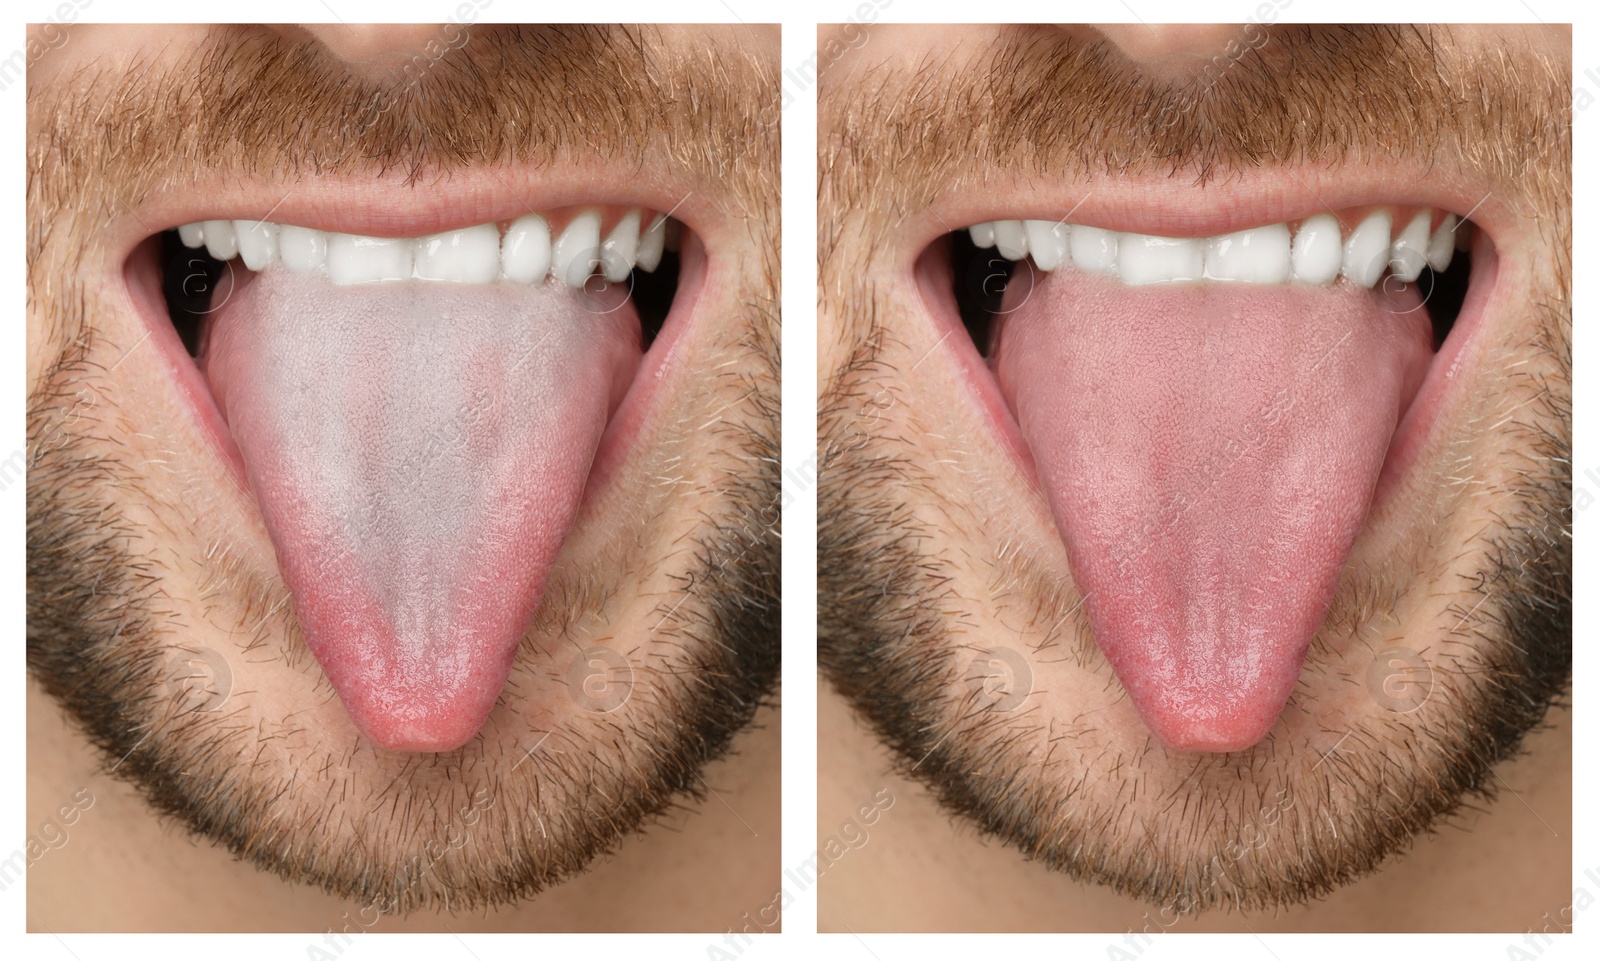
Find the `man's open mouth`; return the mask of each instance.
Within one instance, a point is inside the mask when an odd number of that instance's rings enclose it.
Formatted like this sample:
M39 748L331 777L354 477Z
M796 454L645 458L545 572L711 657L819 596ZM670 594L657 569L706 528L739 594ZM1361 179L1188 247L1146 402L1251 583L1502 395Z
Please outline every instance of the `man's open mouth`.
M1495 246L1485 228L1463 217L1472 210L1375 199L1336 207L1311 202L1278 222L1250 223L1250 209L1193 218L1165 235L1138 231L1163 220L1159 213L1028 219L1043 211L1022 209L945 234L923 252L916 266L922 299L947 337L966 331L975 350L959 347L975 397L1048 503L1097 642L1149 728L1173 749L1240 751L1264 738L1284 709L1355 545L1424 449L1458 392L1496 275Z
M450 225L446 214L427 223L444 230L363 232L333 213L253 212L267 219L232 219L246 210L218 210L146 236L126 260L128 290L223 461L256 501L304 637L357 727L382 749L452 751L476 735L499 698L556 559L582 508L617 469L645 419L708 269L701 240L663 209L578 202L540 210L495 210L491 219Z

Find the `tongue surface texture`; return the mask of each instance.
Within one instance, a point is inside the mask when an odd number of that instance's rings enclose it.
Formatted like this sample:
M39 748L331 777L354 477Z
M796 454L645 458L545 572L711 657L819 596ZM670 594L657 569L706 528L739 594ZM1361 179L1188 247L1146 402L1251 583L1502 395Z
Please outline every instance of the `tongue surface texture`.
M1033 454L1098 643L1148 726L1171 748L1228 752L1253 746L1275 724L1295 684L1311 639L1322 623L1341 569L1364 522L1393 432L1426 372L1431 350L1428 315L1413 293L1390 299L1341 283L1332 289L1207 283L1130 287L1106 278L1062 270L1028 290L1013 283L995 351L997 378Z
M630 303L604 313L562 285L534 288L411 283L337 287L319 278L269 268L221 309L208 336L204 363L212 391L238 446L307 642L358 728L382 749L450 751L476 735L499 697L554 560L576 513L593 456L609 416L639 362L638 320Z

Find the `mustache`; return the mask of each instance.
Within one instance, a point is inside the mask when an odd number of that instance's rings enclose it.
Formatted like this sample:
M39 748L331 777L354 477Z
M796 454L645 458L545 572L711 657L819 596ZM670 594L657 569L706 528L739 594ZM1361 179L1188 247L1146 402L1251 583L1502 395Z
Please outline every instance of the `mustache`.
M85 215L92 224L136 206L155 187L201 169L246 176L381 175L402 171L411 183L469 165L546 164L582 158L669 165L701 182L716 183L723 203L738 211L775 204L776 186L766 167L777 154L777 126L758 117L777 88L775 65L761 51L712 36L693 45L663 43L653 27L547 25L498 27L446 24L408 60L352 68L316 42L243 27L217 28L197 55L181 62L87 67L59 81L29 86L28 188L30 219L50 221L66 212Z
M1043 176L1185 176L1198 185L1254 167L1363 161L1368 158L1431 159L1493 175L1512 198L1552 210L1569 200L1571 62L1543 57L1512 43L1490 53L1456 46L1449 27L1380 25L1264 27L1246 23L1212 58L1179 75L1155 75L1129 60L1111 43L1040 28L1020 29L992 51L960 66L948 58L867 68L843 83L836 70L819 84L819 115L825 119L819 168L822 210L861 209L892 221L903 210L921 209L946 190L976 187L997 170ZM824 259L834 246L824 237Z

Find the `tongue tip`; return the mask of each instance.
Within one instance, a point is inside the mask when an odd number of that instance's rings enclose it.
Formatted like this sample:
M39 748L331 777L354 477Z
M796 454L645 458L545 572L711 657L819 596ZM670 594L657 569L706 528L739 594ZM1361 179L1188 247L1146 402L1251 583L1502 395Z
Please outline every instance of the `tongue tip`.
M441 753L456 750L474 738L483 726L493 705L482 707L470 704L411 707L398 711L387 708L375 708L346 701L347 712L358 730L378 748L386 751L424 753Z
M440 753L456 750L476 737L496 705L509 677L509 661L502 663L482 663L455 677L441 677L435 670L409 674L390 665L392 672L381 682L325 670L355 728L382 751Z
M362 728L364 732L380 750L396 752L425 753L446 753L462 747L475 736L481 725L421 725L410 724Z
M1150 711L1140 708L1146 723L1167 748L1178 751L1218 753L1231 753L1250 749L1264 739L1277 721L1278 711L1272 711L1268 717L1254 710L1231 716L1213 716L1199 717L1172 712Z
M1146 683L1135 686L1123 681L1143 721L1167 748L1178 751L1228 753L1250 749L1263 740L1277 723L1287 703L1299 665L1297 659L1292 673L1286 672L1288 684L1278 677L1221 678L1209 685Z

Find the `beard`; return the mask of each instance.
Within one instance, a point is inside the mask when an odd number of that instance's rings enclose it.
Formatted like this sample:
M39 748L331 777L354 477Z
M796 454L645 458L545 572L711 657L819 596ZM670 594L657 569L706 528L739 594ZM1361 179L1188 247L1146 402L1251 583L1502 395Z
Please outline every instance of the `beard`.
M114 372L152 362L106 320L117 298L90 285L74 235L137 201L160 180L149 156L108 146L116 128L75 122L111 98L131 117L162 117L169 135L200 121L161 93L194 78L145 76L132 88L113 77L81 77L69 88L30 95L30 112L55 132L31 138L29 154L29 310L43 336L30 340L27 667L103 754L109 771L133 785L155 811L261 869L366 904L363 915L403 913L419 907L479 908L522 900L577 873L676 804L705 798L703 770L774 694L778 673L776 224L753 236L755 265L734 280L740 311L720 317L715 357L727 373L698 378L642 465L648 472L694 453L710 466L673 486L639 482L632 527L552 576L498 708L481 736L448 754L400 754L325 735L316 716L337 709L335 694L306 649L282 584L207 508L227 497L198 472L172 480L153 451L201 446L193 431L164 422ZM260 132L301 119L308 139L283 138L262 164L298 171L361 162L376 172L557 156L562 104L529 93L544 85L597 92L616 71L705 92L717 116L756 115L769 87L756 61L703 56L679 76L636 35L559 28L532 36L475 33L474 44L433 67L431 81L388 95L379 122L365 122L379 88L350 87L307 46L274 42L214 50L202 68L233 90L294 90L297 116L280 99L247 97L204 136L248 140L223 122ZM699 138L697 161L726 169L723 152L752 142L660 111L605 143L608 152ZM491 121L503 108L473 82L487 76L543 106L517 130L545 130L548 142L522 142ZM769 179L745 166L729 181L753 210L775 206ZM595 675L581 654L598 633L623 663L622 674ZM724 408L715 428L693 430L708 402ZM323 143L322 136L358 129L355 143ZM281 690L292 685L298 710L285 710ZM493 138L462 137L470 129L494 129Z
M1456 463L1487 458L1472 492L1443 485L1425 509L1447 523L1392 557L1347 566L1278 729L1252 749L1226 754L1179 753L1104 718L1136 719L1082 612L1082 593L1062 581L1020 517L1018 480L975 454L999 447L962 433L975 422L930 411L923 347L900 334L926 322L877 281L874 251L854 249L845 230L823 234L822 278L830 324L850 346L824 380L819 492L819 654L823 673L889 747L900 772L923 783L946 810L1030 859L1177 913L1216 908L1257 909L1304 903L1371 872L1422 833L1500 786L1495 770L1566 694L1571 675L1570 274L1569 155L1554 120L1562 95L1558 84L1532 94L1525 150L1481 150L1475 161L1507 174L1524 161L1551 256L1537 263L1529 290L1488 368L1501 372L1475 423L1448 442ZM1314 129L1293 123L1338 89L1356 103L1390 102L1390 78L1442 72L1424 38L1383 28L1291 31L1203 91L1140 78L1119 68L1101 46L1038 38L964 68L947 86L882 70L870 88L887 113L850 88L822 92L822 112L841 119L824 146L821 210L884 218L859 234L881 238L895 219L980 180L976 169L1191 175L1197 187L1243 168L1339 154L1369 141L1331 107ZM1374 124L1403 123L1432 151L1499 123L1493 106L1481 118L1436 110L1426 84ZM1341 723L1331 727L1321 706L1353 690L1371 700L1331 710ZM1483 78L1488 90L1516 89L1527 73ZM1439 610L1416 614L1436 592L1461 597ZM928 118L974 118L946 130ZM894 177L876 158L899 157ZM1131 118L1123 130L1104 115Z
M1389 675L1391 703L1345 731L1327 756L1283 749L1291 740L1275 735L1251 750L1222 755L1171 753L1147 738L1134 745L1078 722L1087 707L1047 694L1024 704L1021 697L1072 671L1091 676L1108 691L1118 684L1085 627L1055 634L1019 653L1012 632L977 630L948 554L927 548L950 534L912 521L899 492L924 488L905 458L873 446L832 445L822 465L819 511L820 664L827 678L893 751L897 771L924 784L947 812L973 822L983 833L1078 880L1101 884L1178 914L1218 907L1260 909L1306 903L1371 872L1456 811L1497 794L1496 764L1511 757L1569 687L1571 663L1570 477L1566 434L1534 424L1518 424L1529 462L1549 465L1498 496L1505 525L1471 545L1476 564L1465 577L1479 603L1454 606L1414 643L1434 666L1423 676ZM1353 637L1409 592L1393 572L1346 578L1287 709L1294 713L1315 680L1342 672ZM1028 630L1060 624L1082 607L1078 592L1044 588L1019 617ZM1041 585L1044 578L1024 560L994 565L992 584ZM1007 679L999 691L981 681L998 657ZM1550 413L1560 413L1567 401L1549 397Z

